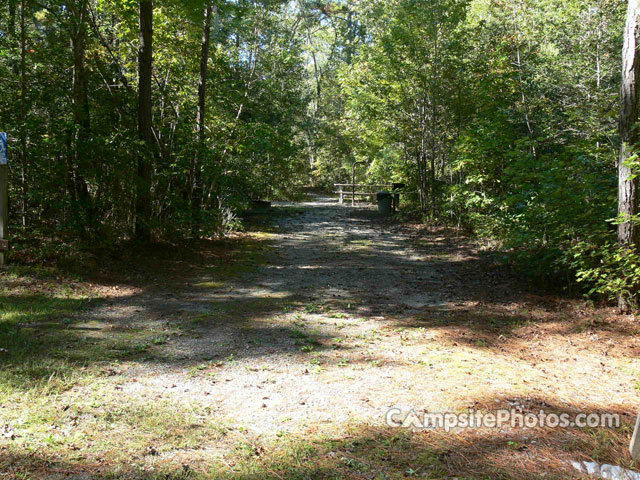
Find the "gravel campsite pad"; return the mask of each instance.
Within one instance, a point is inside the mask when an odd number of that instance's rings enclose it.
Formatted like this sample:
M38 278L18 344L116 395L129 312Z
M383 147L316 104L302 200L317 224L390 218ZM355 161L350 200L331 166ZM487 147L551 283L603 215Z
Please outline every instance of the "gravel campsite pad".
M443 365L431 365L436 376L424 377L424 357L432 354L429 340L432 334L413 320L429 310L445 308L454 300L446 290L441 267L413 248L402 228L379 219L374 209L344 209L325 199L300 205L282 205L283 215L271 221L260 263L222 281L216 271L193 280L178 294L168 296L155 292L114 302L92 312L96 322L108 321L113 326L143 327L157 322L156 328L187 325L188 332L173 336L154 353L160 357L128 368L119 388L126 397L163 398L206 405L219 415L254 433L267 435L330 423L340 424L351 420L380 421L387 407L400 404L444 408L439 388L434 388L433 380L443 373Z
M231 474L245 469L238 445L249 445L251 461L270 455L280 442L309 438L353 439L359 435L379 439L391 451L395 447L383 442L412 432L385 427L385 414L390 407L436 412L516 408L520 411L615 411L623 415L621 429L559 432L538 431L416 432L401 449L421 454L395 466L382 456L373 461L355 446L314 447L319 458L336 465L336 478L372 478L384 468L430 478L460 474L475 478L500 470L503 479L524 471L570 475L562 458L626 462L622 449L637 407L640 346L634 322L576 300L529 293L479 249L454 232L404 224L378 215L372 206L345 207L328 198L316 197L308 203L278 204L253 216L258 227L243 235L241 250L212 258L210 263L169 277L150 268L148 283L104 287L99 301L74 314L64 327L76 337L60 345L61 357L74 358L90 346L103 357L84 362L90 378L71 370L59 387L24 384L7 393L5 433L2 443L13 473L38 471L47 478L84 478L106 471L135 476L135 472L168 471L191 475L216 465ZM291 478L272 465L264 476ZM299 466L300 478L324 476ZM352 466L351 457L362 457Z

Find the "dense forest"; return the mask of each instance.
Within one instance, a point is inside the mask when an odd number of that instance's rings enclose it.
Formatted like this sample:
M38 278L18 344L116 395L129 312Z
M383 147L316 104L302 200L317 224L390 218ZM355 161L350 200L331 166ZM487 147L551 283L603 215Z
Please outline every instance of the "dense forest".
M618 216L618 164L622 141L633 148L637 113L635 85L627 93L631 101L622 138L619 127L622 61L627 5L615 0L440 0L283 1L275 0L7 0L0 11L0 129L9 133L10 165L10 230L13 247L27 249L51 240L97 245L124 240L170 240L221 235L241 227L238 215L250 200L290 198L305 184L330 189L335 182L348 182L355 161L361 178L374 183L405 182L405 214L420 215L427 223L453 226L468 230L537 277L561 279L566 285L578 280L586 292L628 304L640 284L640 258L634 248L635 202ZM624 178L635 196L634 153L622 147ZM636 41L637 4L629 5L631 41ZM625 59L628 71L637 65L633 42ZM631 231L619 245L617 224Z

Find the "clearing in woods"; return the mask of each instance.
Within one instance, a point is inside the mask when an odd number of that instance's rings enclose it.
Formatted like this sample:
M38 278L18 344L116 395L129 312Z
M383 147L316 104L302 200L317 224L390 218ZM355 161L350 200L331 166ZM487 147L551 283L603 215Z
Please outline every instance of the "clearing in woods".
M278 205L255 219L253 231L221 242L204 242L196 252L147 253L119 264L127 274L102 275L101 280L62 283L45 272L13 267L0 276L3 310L0 314L1 410L0 471L9 478L316 478L581 478L566 462L587 459L633 467L626 450L638 400L640 347L637 326L628 318L560 296L534 294L457 233L384 220L368 207L340 207L332 200L316 196L312 202ZM383 423L386 410L396 407L435 412L493 411L512 407L521 412L614 412L623 415L620 429L490 428L449 432L390 428Z

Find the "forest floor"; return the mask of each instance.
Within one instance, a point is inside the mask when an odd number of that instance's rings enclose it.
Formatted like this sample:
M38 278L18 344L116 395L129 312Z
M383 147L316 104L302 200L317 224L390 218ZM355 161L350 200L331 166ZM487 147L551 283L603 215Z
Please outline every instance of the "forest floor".
M582 478L568 462L586 459L634 468L627 451L640 396L640 325L633 318L559 294L541 293L524 285L470 240L451 230L433 229L379 217L372 207L343 207L328 199L316 197L310 202L278 205L252 218L250 231L222 241L204 241L194 246L123 253L109 269L70 279L52 270L12 266L0 274L0 478L71 479L116 478L362 479L421 478L494 479ZM510 408L522 413L618 413L622 423L619 428L482 428L447 431L386 426L385 414L392 407L419 412L493 412Z

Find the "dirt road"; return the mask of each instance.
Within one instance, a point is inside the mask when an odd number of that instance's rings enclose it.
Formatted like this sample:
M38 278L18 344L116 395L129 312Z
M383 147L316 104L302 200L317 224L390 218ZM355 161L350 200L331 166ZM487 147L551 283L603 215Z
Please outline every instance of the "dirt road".
M558 313L553 300L541 302L538 296L521 296L519 290L478 267L478 255L450 235L430 234L417 243L410 228L379 217L372 207L341 207L331 199L317 197L310 203L277 205L266 232L259 233L248 258L238 258L238 265L192 278L170 291L161 288L118 301L93 312L96 322L166 331L146 362L129 365L119 387L126 396L139 400L160 399L207 406L220 421L266 436L320 426L338 426L352 421L380 424L387 409L393 406L433 411L450 411L517 398L553 399L606 405L609 391L619 391L621 400L634 398L633 387L618 376L603 377L598 372L614 358L598 346L587 356L581 353L580 377L562 367L577 360L577 346L563 341L564 313ZM563 342L562 354L556 342Z

